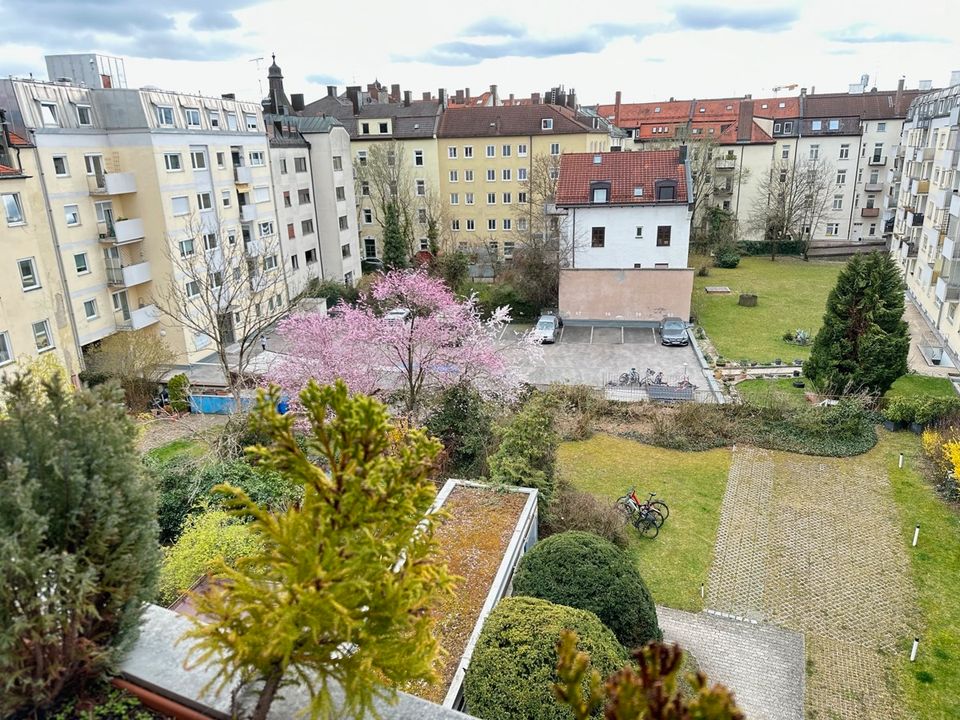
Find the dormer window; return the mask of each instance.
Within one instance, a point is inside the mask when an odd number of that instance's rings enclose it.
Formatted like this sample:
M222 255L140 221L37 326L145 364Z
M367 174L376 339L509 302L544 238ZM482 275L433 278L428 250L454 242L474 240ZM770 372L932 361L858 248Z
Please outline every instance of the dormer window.
M700 113L705 113L705 107L700 107L699 110Z
M541 121L541 130L553 130L553 118L543 118Z
M602 156L598 154L597 154L593 156L593 164L598 165L602 164Z
M633 190L633 196L636 197L642 197L644 193L643 192L643 187L641 186L635 186Z
M655 113L659 113L661 112L661 108L658 106L659 107L655 107L654 111Z
M656 200L659 202L671 202L676 200L677 190L677 182L672 180L660 180L656 182L655 190L656 194Z
M600 182L592 182L590 186L590 193L591 203L596 204L603 204L609 202L610 186L610 182L604 181Z

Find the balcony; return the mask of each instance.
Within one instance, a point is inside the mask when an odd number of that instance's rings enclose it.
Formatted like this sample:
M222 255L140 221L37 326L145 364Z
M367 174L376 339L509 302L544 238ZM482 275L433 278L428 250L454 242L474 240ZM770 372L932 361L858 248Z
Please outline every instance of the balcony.
M872 166L885 166L887 162L887 157L874 155L869 158L868 164Z
M924 218L924 214L920 212L908 212L906 217L907 225L911 227L919 227L923 225Z
M122 313L116 313L116 324L118 329L123 330L138 330L156 323L159 321L160 312L155 305L151 304L140 308L128 311L125 315Z
M942 302L949 301L955 301L960 300L960 281L953 281L949 278L941 277L937 279L935 293L936 298Z
M896 195L889 194L884 196L884 204L883 206L885 210L895 210L898 206L898 201Z
M136 176L131 172L115 172L113 173L99 173L93 176L88 177L89 190L90 194L100 196L119 195L137 192Z
M933 160L935 153L935 148L931 147L920 147L915 149L913 158L916 163Z
M918 257L918 248L915 243L901 242L900 247L900 255L901 259L914 258Z
M254 222L257 218L257 210L255 204L247 204L240 207L241 221L244 222Z
M732 184L719 184L714 186L713 193L719 195L732 195Z
M264 243L262 239L256 238L258 239L244 239L243 243L244 247L244 251L247 256L254 257L262 255L264 251Z
M950 204L950 211L949 211L952 216L960 218L960 194L954 192L951 199Z
M736 158L718 158L715 162L715 168L718 170L731 170L735 169L736 165Z
M234 176L236 184L248 184L252 183L252 168L248 166L234 166Z
M132 219L123 219L110 222L102 222L98 223L99 238L101 242L119 245L143 240L145 235L142 218L134 218Z
M152 276L150 262L146 261L130 264L123 264L120 259L107 259L106 268L108 283L114 286L131 287L152 281Z
M871 183L867 182L864 187L865 192L881 192L884 187L882 183Z
M928 199L938 208L948 209L951 203L952 191L948 188L938 188L930 191Z
M879 216L880 212L880 208L876 207L871 208L867 207L861 208L861 216L867 218L874 218Z
M945 258L951 260L956 260L960 259L960 241L954 238L947 236L944 239L941 249L941 255Z
M930 182L929 179L914 179L911 183L911 194L917 195L928 194Z
M956 165L958 154L957 149L949 146L952 143L948 143L948 146L943 149L937 151L936 164L944 168L951 169Z

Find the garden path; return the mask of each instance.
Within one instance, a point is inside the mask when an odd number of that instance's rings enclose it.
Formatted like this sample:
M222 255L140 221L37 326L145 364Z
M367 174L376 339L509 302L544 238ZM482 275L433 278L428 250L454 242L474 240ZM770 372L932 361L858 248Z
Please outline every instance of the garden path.
M806 642L806 710L810 720L853 720L896 717L898 692L891 665L891 654L898 650L897 639L904 636L912 591L909 563L899 547L896 526L897 511L885 472L875 472L861 460L816 457L746 448L735 448L723 505L706 601L711 610L775 624L804 634Z

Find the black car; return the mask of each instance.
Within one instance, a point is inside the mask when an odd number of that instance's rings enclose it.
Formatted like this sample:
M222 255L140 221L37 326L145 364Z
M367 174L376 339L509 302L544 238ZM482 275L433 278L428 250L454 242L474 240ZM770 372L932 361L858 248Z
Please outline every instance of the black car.
M659 327L661 343L668 346L687 346L689 342L686 323L680 317L667 316L662 319Z

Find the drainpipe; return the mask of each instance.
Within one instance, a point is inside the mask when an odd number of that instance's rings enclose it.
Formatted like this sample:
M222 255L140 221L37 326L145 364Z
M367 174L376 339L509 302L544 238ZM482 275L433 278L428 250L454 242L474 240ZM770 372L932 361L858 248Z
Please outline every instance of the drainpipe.
M66 308L79 365L78 373L84 369L84 360L69 287L61 253L60 245L50 202L45 173L40 160L39 150L33 141L33 150L40 180L40 185L50 231L51 240L53 244L58 271L64 295L64 301ZM31 129L31 135L35 134Z
M853 183L854 190L853 197L851 204L850 216L848 220L848 230L847 239L849 244L851 241L851 235L853 223L853 216L856 203L855 204L856 196L858 191L857 187L859 183L858 178L859 169L860 165L861 153L857 153L856 165L854 170ZM860 144L863 145L862 124L861 126Z

